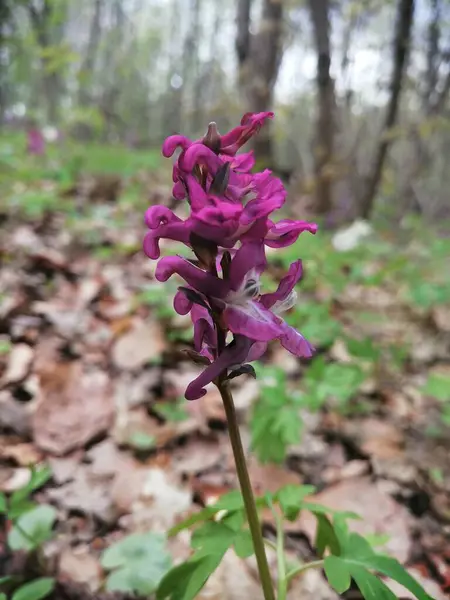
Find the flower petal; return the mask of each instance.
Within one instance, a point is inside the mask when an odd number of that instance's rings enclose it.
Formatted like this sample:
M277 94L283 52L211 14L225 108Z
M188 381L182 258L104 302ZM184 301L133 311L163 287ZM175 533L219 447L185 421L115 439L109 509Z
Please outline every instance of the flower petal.
M190 173L196 164L205 164L208 168L209 174L214 176L223 164L219 157L208 147L202 144L193 144L186 150L183 161L182 169Z
M266 309L258 302L249 300L245 305L227 305L222 315L223 319L227 326L233 333L242 335L256 341L267 342L280 337L284 333L281 325L282 321L277 317L271 311Z
M251 362L257 360L263 356L267 349L268 344L265 342L255 341L252 345L246 358L244 362Z
M156 279L161 282L165 282L175 273L182 277L187 283L197 291L205 295L223 299L227 294L229 290L229 283L215 276L202 270L184 258L179 256L168 256L160 259L156 268L155 275Z
M188 314L191 310L193 306L193 302L187 298L185 293L181 290L178 290L174 296L173 305L175 310L177 314L184 315Z
M271 293L265 294L261 296L260 301L263 305L265 307L269 309L277 302L283 302L289 295L292 291L294 287L301 278L303 272L301 260L297 260L291 264L287 274L280 282L276 291Z
M283 330L282 336L280 337L280 341L283 347L296 356L306 358L312 357L314 352L314 348L297 330L283 322L282 326Z
M146 235L144 239L143 246L144 251L147 256L152 259L158 259L160 256L159 240L163 238L181 242L189 246L190 229L190 225L189 221L178 220L165 224L161 224L160 226L150 230Z
M238 173L249 173L255 164L255 159L253 150L248 152L233 156L224 155L220 156L221 159L231 163L231 168Z
M168 158L172 156L177 148L180 147L185 150L194 143L190 139L185 136L179 135L172 135L167 138L164 142L162 148L162 153L164 157Z
M264 248L264 244L260 242L246 242L240 247L231 261L229 273L229 278L231 289L236 291L240 288L247 274L254 270L259 273L263 271L267 264Z
M267 118L273 118L274 114L273 112L263 112L259 113L248 113L244 115L241 121L241 125L233 129L229 132L221 137L221 143L220 152L229 155L235 155L239 148L247 142L251 137L257 133Z
M303 221L296 221L289 219L284 219L275 224L272 225L265 239L265 244L274 248L279 248L288 246L295 242L301 233L308 230L310 233L315 234L318 228L317 224Z
M208 197L206 193L200 184L195 177L191 175L187 175L184 180L188 190L188 195L190 204L192 210L196 212L200 210L208 205Z
M188 385L185 394L186 399L193 400L203 397L206 393L205 386L212 382L218 377L227 369L235 365L243 364L249 352L251 341L244 337L237 336L233 342L227 346L216 360L210 365L195 379Z
M196 350L200 352L203 348L203 344L206 344L212 354L212 352L217 347L217 338L213 321L208 311L204 308L198 305L194 305L191 311L191 317L194 327L194 346Z
M174 222L181 222L181 219L174 214L172 210L165 206L159 205L155 205L157 206L152 206L146 211L145 216L145 222L147 226L152 229L157 229L160 225Z

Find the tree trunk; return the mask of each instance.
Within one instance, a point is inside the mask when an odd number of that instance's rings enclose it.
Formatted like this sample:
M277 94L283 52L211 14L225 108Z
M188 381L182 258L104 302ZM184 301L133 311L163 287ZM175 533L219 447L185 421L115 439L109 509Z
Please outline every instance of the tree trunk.
M315 176L316 180L315 192L315 211L320 214L328 213L332 206L332 183L326 168L330 166L333 156L334 118L335 106L334 87L330 72L331 57L330 42L329 0L309 0L309 4L314 33L315 43L317 54L317 71L316 80L317 84L318 104L314 145Z
M393 47L393 67L390 86L391 91L383 128L376 152L371 172L367 175L363 193L358 208L360 216L366 219L370 217L381 177L390 142L388 135L391 128L395 125L396 121L404 74L407 63L414 13L414 0L399 0L397 11L397 19Z
M79 82L78 99L78 103L82 106L88 105L90 100L90 92L89 90L92 79L101 32L101 22L100 24L103 0L95 0L94 7L94 11L90 27L89 37L85 57L81 65L78 78Z
M283 4L283 0L264 0L262 16L258 31L255 35L250 35L250 18L251 0L238 0L236 49L239 65L239 83L247 103L250 112L263 112L269 110L273 104L273 89L277 77L282 54ZM260 132L254 140L254 149L258 161L265 166L274 167L274 158L272 136L270 124L269 122Z
M63 18L58 19L59 27L52 25L55 10L59 8L49 0L44 0L39 9L35 5L31 3L27 5L31 21L39 46L43 52L43 56L41 60L43 74L42 75L42 88L47 108L46 112L48 121L53 124L57 123L59 116L59 102L62 89L62 81L60 72L55 70L51 65L47 52L54 42L59 43L62 33ZM53 39L56 32L58 39Z

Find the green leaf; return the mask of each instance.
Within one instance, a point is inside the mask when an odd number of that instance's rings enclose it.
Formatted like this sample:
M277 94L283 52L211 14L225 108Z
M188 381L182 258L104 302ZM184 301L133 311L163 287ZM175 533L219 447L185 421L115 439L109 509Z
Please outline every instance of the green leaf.
M244 506L244 501L241 492L238 490L234 490L221 496L219 500L213 505L214 511L215 512L222 510L233 511L242 509Z
M203 587L210 576L218 567L223 557L223 553L218 553L199 557L195 556L188 561L171 569L161 581L156 593L157 600L193 600Z
M165 535L148 532L146 533L137 533L129 535L114 544L105 550L101 559L101 563L104 568L109 569L125 565L131 562L149 557L153 554L165 553Z
M117 591L132 592L144 595L148 595L154 592L162 578L171 567L171 557L165 547L165 536L149 532L147 533L137 533L128 536L105 550L101 559L102 566L108 570L114 570L108 576L106 585L109 591Z
M270 386L262 388L262 394L259 402L254 405L250 422L251 436L251 444L261 462L272 462L279 463L284 460L288 446L299 442L302 426L302 422L299 409L299 396L295 394L287 394L283 387L275 388ZM269 438L271 443L266 443Z
M10 519L14 521L22 515L37 507L37 503L34 502L26 498L22 499L24 500L17 501L9 507L8 511L8 515Z
M4 514L7 513L7 502L5 494L1 493L0 494L0 514Z
M52 537L52 529L56 516L56 511L51 505L40 505L20 516L16 523L8 535L8 544L12 550L25 550L29 551L40 546L46 541Z
M346 543L342 545L342 554L348 557L354 557L360 560L368 560L375 556L374 550L369 541L360 535L352 532L348 536Z
M192 548L208 553L225 552L234 542L236 536L236 532L226 525L220 522L208 521L194 531L191 541Z
M371 338L368 337L362 340L358 340L351 338L346 338L346 345L350 354L356 357L372 361L376 361L380 358L381 352L380 348L376 346Z
M290 521L294 521L296 520L301 509L304 498L312 494L315 490L314 486L306 485L304 486L288 485L280 489L275 496L275 498L279 503L286 519Z
M427 383L423 386L422 391L423 393L436 399L442 402L450 400L450 377L437 373L433 373L428 376Z
M34 491L41 487L51 478L52 474L51 470L48 466L44 465L45 466L31 467L31 476L29 482L22 488L13 493L10 500L11 506L22 501L30 495Z
M234 540L234 548L237 555L241 558L247 558L253 555L254 553L253 539L249 530L243 530L237 534Z
M315 544L316 551L319 557L323 558L326 548L330 548L331 553L335 555L340 555L340 545L333 527L327 516L322 514L316 514L317 524L317 528Z
M170 422L181 422L186 420L190 417L185 407L185 402L187 402L183 399L176 402L160 402L156 403L153 407L156 412L166 420Z
M2 585L6 583L10 582L14 580L14 577L12 576L2 576L4 577L0 577L0 585Z
M179 532L189 528L198 523L206 521L219 510L215 511L213 506L207 507L198 512L191 515L185 519L173 526L168 532L168 537L172 537L179 533Z
M348 590L351 584L351 576L348 567L342 559L336 556L329 556L325 558L324 564L324 568L326 576L330 585L337 593L341 594L347 590Z
M409 591L416 596L417 600L432 600L423 588L404 568L396 559L387 556L374 554L371 556L363 559L364 565L367 568L372 569L396 581L403 586Z
M55 580L52 578L40 578L21 586L12 596L12 600L40 600L45 598L54 590Z
M134 448L138 450L152 450L155 446L155 437L143 431L133 431L127 441Z
M365 600L397 600L396 596L383 582L370 572L360 567L352 566L351 569L351 574Z
M7 600L6 594L2 593L0 593L0 600Z
M365 534L365 538L369 543L372 547L381 546L383 546L387 544L391 538L392 537L388 534L378 534L372 533L374 534Z

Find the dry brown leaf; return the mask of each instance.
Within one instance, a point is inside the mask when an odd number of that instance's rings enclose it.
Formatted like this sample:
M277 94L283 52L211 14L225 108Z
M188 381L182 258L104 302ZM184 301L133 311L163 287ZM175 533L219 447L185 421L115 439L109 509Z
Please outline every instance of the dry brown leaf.
M391 459L397 457L402 454L404 445L404 437L402 431L399 427L392 423L375 418L368 418L363 420L349 421L344 425L344 433L356 441L357 445L363 453L371 457L376 457L382 459Z
M301 577L295 578L288 592L287 600L339 600L340 597L336 594L325 580L320 570L316 569L309 569L303 573Z
M248 468L253 488L256 494L262 494L266 492L273 493L277 491L282 487L289 484L298 485L302 483L300 476L292 471L281 465L271 464L260 464L253 454L248 461Z
M57 457L51 456L47 459L52 472L52 476L55 482L59 485L67 482L71 480L75 477L79 465L83 457L83 450L76 450L76 451L63 457Z
M150 321L136 321L132 329L119 338L115 343L112 349L112 359L114 364L118 369L125 370L135 370L160 357L167 344L161 328L156 322Z
M354 512L361 516L361 520L349 521L351 528L361 534L375 534L382 535L387 534L390 538L385 547L386 551L403 563L408 557L411 547L410 529L413 523L413 519L407 509L393 500L389 495L384 492L368 477L362 477L345 480L309 498L313 502L337 510ZM304 511L301 515L297 526L302 530L313 540L316 528L316 519L311 513Z
M29 410L27 406L13 398L9 391L0 391L0 426L3 428L12 430L13 432L23 436L28 436L31 427L30 418L31 418Z
M264 596L259 583L252 575L245 561L237 557L233 550L229 550L225 555L218 568L209 579L206 584L197 597L200 600L263 600Z
M43 457L43 453L36 448L32 443L18 443L20 444L11 445L4 448L0 448L0 457L6 459L12 460L20 466L29 466L34 465L42 461Z
M105 431L111 426L114 415L114 408L112 394L112 385L106 373L98 370L89 371L83 367L81 361L67 363L53 363L53 372L48 366L40 372L40 389L38 403L32 420L34 439L39 447L51 453L58 455L64 455L75 448L80 447L99 434Z
M7 492L13 492L27 485L30 480L31 476L31 472L29 468L21 468L14 469L8 469L0 478L0 491Z
M88 466L80 465L76 470L71 481L57 488L48 489L48 497L61 507L67 510L75 510L86 514L95 516L105 523L112 524L116 522L118 516L118 512L114 506L111 495L111 477L99 477L93 474Z
M228 454L219 440L207 440L200 438L195 438L189 440L185 445L177 447L172 453L172 467L176 473L189 475L198 474L208 470L221 463ZM227 445L229 440L224 440Z
M78 547L67 549L62 552L59 561L59 574L62 580L67 580L86 585L91 592L95 592L99 590L101 586L103 576L101 567L99 562L89 550L89 546L78 546Z
M13 383L17 383L23 380L29 374L34 355L33 349L28 344L15 344L9 354L7 368L0 382L0 386L4 386Z
M189 509L192 503L191 491L180 486L178 482L161 468L153 467L145 467L134 461L130 461L118 472L111 489L111 494L114 504L121 513L132 513L133 529L151 528L160 531L165 531L173 525L178 515Z

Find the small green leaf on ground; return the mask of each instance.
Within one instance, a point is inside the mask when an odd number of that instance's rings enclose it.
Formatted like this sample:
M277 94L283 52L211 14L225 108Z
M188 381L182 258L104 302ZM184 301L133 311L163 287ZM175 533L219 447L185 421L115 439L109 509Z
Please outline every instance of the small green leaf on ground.
M53 578L40 578L21 586L12 596L12 600L41 600L47 597L54 589L55 581Z
M8 544L12 550L25 550L29 551L40 546L52 537L52 529L56 516L56 511L51 505L39 505L21 516L13 527L8 536Z
M132 534L123 539L105 550L102 556L101 563L104 568L113 572L108 575L106 586L109 591L120 591L148 595L155 591L161 579L171 567L171 557L165 546L165 536L149 532Z

